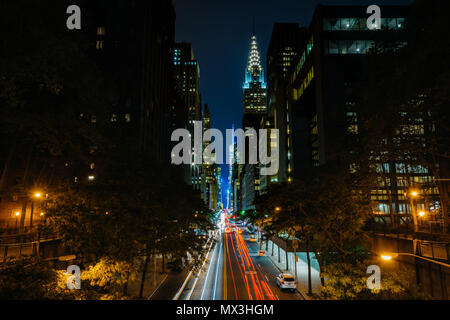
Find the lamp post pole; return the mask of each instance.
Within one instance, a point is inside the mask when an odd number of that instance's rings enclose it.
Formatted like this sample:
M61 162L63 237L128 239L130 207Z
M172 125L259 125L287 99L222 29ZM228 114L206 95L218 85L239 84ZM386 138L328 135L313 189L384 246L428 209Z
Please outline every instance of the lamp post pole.
M410 196L410 204L412 212L414 228L414 232L418 232L418 224L416 212L415 207L415 205L412 198Z
M32 198L31 203L30 218L30 232L33 226L33 222L34 206L34 202Z
M413 190L414 191L409 192L409 194L404 194L409 198L413 219L414 229L414 233L417 233L418 231L418 222L416 210L413 198L417 197L418 196L418 192Z

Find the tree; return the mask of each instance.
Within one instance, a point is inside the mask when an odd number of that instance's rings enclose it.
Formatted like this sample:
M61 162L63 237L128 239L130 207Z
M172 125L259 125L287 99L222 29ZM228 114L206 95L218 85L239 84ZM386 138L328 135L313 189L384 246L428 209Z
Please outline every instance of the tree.
M443 9L444 1L430 1L418 0L413 4L406 30L407 45L402 48L385 45L368 57L365 88L361 98L362 123L365 131L366 144L372 148L373 156L371 160L380 164L380 179L388 193L391 216L393 211L391 195L397 179L394 164L405 164L405 175L407 185L402 187L416 187L410 178L416 169L421 167L426 168L435 179L427 184L424 189L438 187L444 224L448 224L448 185L443 181L449 174L450 140L449 115L448 106L450 99L448 88L450 81L450 68L447 56L450 49L450 42L444 31L448 21ZM384 164L390 165L391 172L386 172Z
M100 300L123 299L125 298L123 287L129 281L133 281L137 276L137 267L127 262L116 261L110 258L102 258L99 262L94 265L89 266L87 270L83 271L81 275L81 280L82 280L91 287L91 290L95 290L102 294Z
M362 171L355 175L346 170L339 169L330 164L311 171L310 175L303 175L301 179L295 179L290 183L279 184L271 187L267 194L257 199L256 204L258 213L254 222L278 234L295 235L307 245L308 250L314 252L321 268L333 262L349 263L360 260L364 256L367 239L367 234L364 227L372 210L372 204L367 194L367 188L370 183L363 178Z
M323 271L323 275L327 280L320 290L320 298L327 300L384 300L415 299L426 299L430 297L420 291L409 271L404 268L397 270L382 270L381 277L380 289L368 289L367 280L369 276L366 272L368 266L374 264L367 260L355 264L343 263L334 263L326 266Z

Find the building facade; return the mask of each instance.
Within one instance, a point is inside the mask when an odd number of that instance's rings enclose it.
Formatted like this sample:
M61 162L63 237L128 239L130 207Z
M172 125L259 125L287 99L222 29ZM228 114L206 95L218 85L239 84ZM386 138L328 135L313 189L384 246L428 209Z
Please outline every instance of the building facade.
M334 162L351 169L352 164L346 161L351 158L354 144L364 131L360 117L361 106L359 98L363 81L362 77L369 52L374 54L374 48L381 43L395 41L399 49L406 44L404 30L409 11L409 6L381 6L382 16L380 29L369 30L367 24L368 17L365 6L326 6L318 5L302 46L288 75L286 110L287 162L286 176L288 180L299 178L312 167ZM406 156L395 159L391 158L378 163L378 174L388 174L389 184L375 186L370 197L379 205L374 213L377 221L391 223L394 216L398 224L406 222L411 219L412 208L411 203L406 195L411 188L419 188L425 196L415 201L414 207L418 210L425 210L434 205L439 197L437 188L431 183L434 179L429 169L408 163ZM415 134L421 136L420 124L410 122L409 126L418 129Z
M184 43L176 43L175 46L173 61L175 68L175 74L176 90L181 100L183 115L187 112L187 122L185 128L188 129L192 138L194 135L194 121L202 121L202 104L200 88L200 70L198 60L195 59L192 44L183 42ZM192 140L191 165L183 165L184 171L184 180L188 185L192 185L195 190L202 191L202 166L194 164L194 145Z
M264 70L262 66L261 56L255 34L253 33L251 40L250 48L247 67L245 73L245 81L243 87L243 91L244 113L242 123L242 128L246 131L249 129L255 129L257 134L263 120L267 115L267 108L266 104L267 96L267 87L264 76ZM240 191L235 193L240 195L239 204L236 211L253 209L254 205L253 201L259 193L260 183L259 164L249 164L249 148L245 142L245 165L236 165L242 168L236 168L236 178L235 183L239 183L239 187L235 187Z
M170 151L168 141L170 141L170 114L173 103L173 90L172 67L175 27L175 11L171 0L151 1L140 0L132 1L123 0L111 1L88 1L84 0L77 3L82 9L83 19L79 37L87 42L87 54L98 67L107 83L115 89L110 107L105 114L79 114L79 118L90 121L94 126L100 118L109 120L112 134L120 138L115 141L125 150L151 158L165 172L170 172ZM90 146L92 161L87 165L62 161L46 172L36 170L19 161L14 161L14 166L9 166L8 172L2 172L2 180L8 188L14 188L17 181L14 176L25 170L30 173L24 177L22 184L30 186L33 190L25 190L20 194L14 194L10 197L2 197L0 203L0 226L20 229L34 225L46 216L39 210L37 192L32 191L44 189L44 185L48 187L59 185L63 181L71 181L94 180L101 172L102 164L96 158L97 146ZM59 12L65 12L68 4L62 1L54 6L59 6ZM34 159L34 166L40 166L46 159ZM66 27L55 25L55 29ZM74 118L74 122L80 119Z

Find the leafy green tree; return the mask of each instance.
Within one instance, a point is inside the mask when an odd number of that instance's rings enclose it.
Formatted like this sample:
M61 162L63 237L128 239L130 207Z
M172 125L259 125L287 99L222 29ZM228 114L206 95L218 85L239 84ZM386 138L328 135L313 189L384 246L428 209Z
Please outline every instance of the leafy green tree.
M429 297L421 291L415 283L414 277L409 270L402 268L398 270L381 270L380 285L380 289L369 289L367 282L369 276L366 272L368 266L373 265L369 260L357 262L356 264L343 263L339 262L328 265L324 268L322 275L326 278L325 285L321 287L320 298L327 300L385 300L416 299L427 299Z
M257 216L254 222L279 235L284 233L289 236L294 235L306 244L308 250L314 252L321 268L333 262L351 263L359 260L364 257L368 236L364 228L368 218L373 208L366 189L369 184L363 178L360 171L357 175L330 165L329 167L324 166L312 171L310 175L305 175L300 179L295 179L290 183L276 185L270 188L268 193L256 200Z
M81 275L82 284L88 284L93 289L95 289L102 294L101 300L121 299L125 298L123 290L123 286L129 281L133 281L137 276L138 271L136 265L133 265L127 262L116 261L109 258L102 258L99 262L94 265L90 265Z
M445 26L449 23L444 10L444 0L432 1L418 0L413 3L411 14L407 22L406 37L407 45L400 49L390 45L384 45L372 55L368 55L365 89L361 97L361 118L365 133L366 144L372 148L373 154L372 161L391 166L391 173L385 171L384 166L380 166L380 185L386 187L393 222L392 192L391 187L395 186L396 175L392 173L393 163L405 163L407 187L418 187L410 183L413 168L419 165L429 170L436 180L423 187L428 188L438 187L444 224L448 224L449 188L444 181L449 175L449 115L448 104L450 100L449 91L450 67L447 57L450 46L450 42L445 34Z

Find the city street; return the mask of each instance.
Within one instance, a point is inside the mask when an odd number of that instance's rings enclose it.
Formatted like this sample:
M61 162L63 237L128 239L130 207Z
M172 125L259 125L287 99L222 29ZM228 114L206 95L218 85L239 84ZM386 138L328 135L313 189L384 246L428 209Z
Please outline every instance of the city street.
M281 291L276 284L276 277L280 272L272 262L269 257L258 255L259 243L253 243L249 241L250 234L243 228L241 233L237 231L221 232L216 243L211 248L198 277L193 274L189 275L185 286L179 294L179 300L294 300L303 299L301 295L297 292L293 293Z

